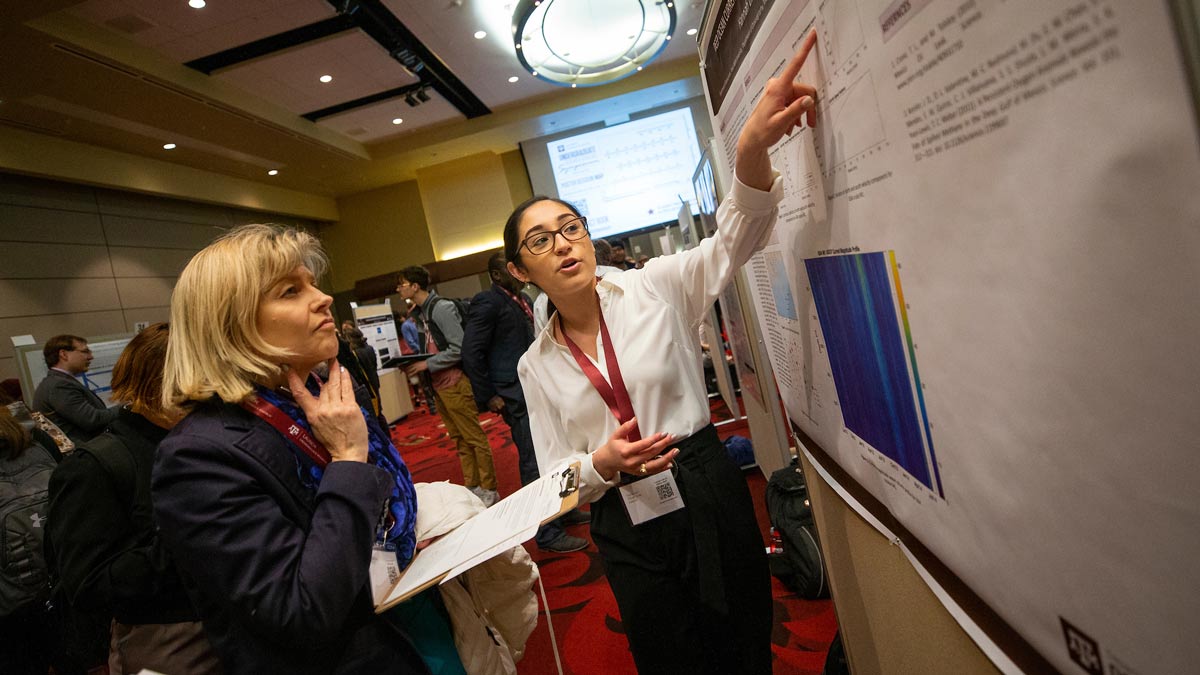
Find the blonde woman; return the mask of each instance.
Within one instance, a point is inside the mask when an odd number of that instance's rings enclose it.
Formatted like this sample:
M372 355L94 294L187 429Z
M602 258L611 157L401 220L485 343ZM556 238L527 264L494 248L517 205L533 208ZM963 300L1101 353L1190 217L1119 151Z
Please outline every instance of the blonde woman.
M337 327L330 312L331 298L315 286L327 263L316 239L302 231L263 225L238 227L197 254L184 269L173 294L164 388L166 402L189 413L160 445L153 478L154 513L162 536L191 585L197 608L227 673L428 673L427 663L443 664L443 673L463 673L437 594L424 595L401 606L403 615L374 615L368 572L373 556L405 566L415 551L416 500L409 471L381 427L356 404L350 377L336 361ZM321 383L309 373L320 363L329 363L329 380Z

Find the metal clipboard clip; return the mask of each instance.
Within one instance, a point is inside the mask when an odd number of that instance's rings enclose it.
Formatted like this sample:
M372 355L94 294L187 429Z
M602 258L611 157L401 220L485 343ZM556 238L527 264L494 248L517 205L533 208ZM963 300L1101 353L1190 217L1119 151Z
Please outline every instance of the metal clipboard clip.
M560 473L560 486L559 497L564 499L578 490L578 473L575 467L567 467Z

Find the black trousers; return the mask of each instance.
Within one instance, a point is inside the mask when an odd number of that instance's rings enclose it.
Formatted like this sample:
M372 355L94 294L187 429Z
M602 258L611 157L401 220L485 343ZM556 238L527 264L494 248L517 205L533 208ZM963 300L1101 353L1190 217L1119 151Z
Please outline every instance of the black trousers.
M770 637L773 623L770 578L764 546L744 476L729 458L711 425L677 444L681 451L674 470L685 508L635 526L631 523L618 489L611 489L593 505L591 532L600 551L638 670L643 675L695 674L732 675L763 675L771 673Z

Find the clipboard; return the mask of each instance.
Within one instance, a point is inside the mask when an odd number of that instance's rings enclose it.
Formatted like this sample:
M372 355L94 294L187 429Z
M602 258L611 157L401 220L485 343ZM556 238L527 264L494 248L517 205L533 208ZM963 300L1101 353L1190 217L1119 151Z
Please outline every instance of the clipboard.
M578 460L562 470L542 477L469 519L416 554L408 567L390 580L387 588L372 588L375 612L381 613L417 594L492 558L498 554L533 538L538 528L577 507L579 500L578 489L580 465Z
M382 362L381 368L390 368L401 367L419 361L423 361L435 355L425 352L420 354L402 354L388 359Z

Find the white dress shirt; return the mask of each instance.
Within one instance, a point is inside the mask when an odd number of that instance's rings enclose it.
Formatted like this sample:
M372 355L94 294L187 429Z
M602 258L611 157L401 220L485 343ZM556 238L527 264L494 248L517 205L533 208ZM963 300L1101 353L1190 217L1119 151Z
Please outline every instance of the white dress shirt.
M750 188L735 179L733 189L717 212L718 232L689 251L650 260L643 269L610 274L601 279L596 287L614 350L643 438L663 431L682 440L711 423L696 327L740 267L767 244L782 195L782 183L777 172L769 193ZM596 470L589 455L606 442L620 425L566 347L553 339L553 319L539 333L519 364L518 372L526 398L539 468L543 476L575 461L581 461L580 500L592 503L617 481L606 482ZM597 341L597 366L604 379L609 379L603 351Z

